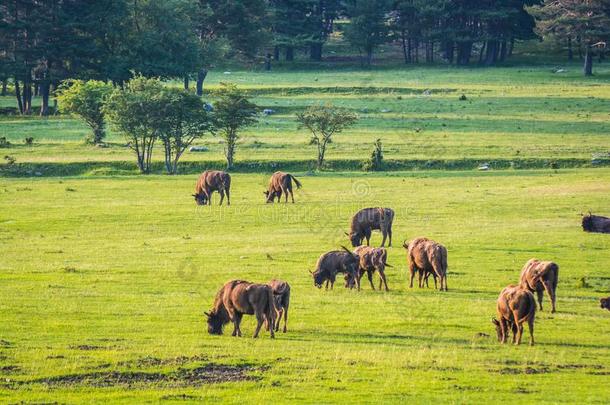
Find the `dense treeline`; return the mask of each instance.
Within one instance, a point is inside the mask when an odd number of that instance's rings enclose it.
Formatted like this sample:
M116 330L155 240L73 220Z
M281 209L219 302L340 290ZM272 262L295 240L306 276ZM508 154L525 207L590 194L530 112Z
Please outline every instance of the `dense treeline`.
M359 50L364 64L370 64L379 46L389 42L401 44L405 63L433 62L439 58L457 65L476 63L492 66L511 56L515 41L547 36L563 41L570 48L584 49L586 57L585 74L592 74L593 54L604 47L610 32L610 0L253 0L4 0L0 5L0 77L5 91L9 78L14 85L20 113L32 114L32 95L40 94L42 99L41 115L48 114L51 89L66 79L97 79L121 86L136 73L146 77L183 78L187 88L190 78L197 79L197 93L201 94L208 68L218 60L232 58L254 61L265 58L270 69L272 59L294 60L296 51L306 52L311 60L322 60L324 53L324 46L332 32L340 31L353 47Z

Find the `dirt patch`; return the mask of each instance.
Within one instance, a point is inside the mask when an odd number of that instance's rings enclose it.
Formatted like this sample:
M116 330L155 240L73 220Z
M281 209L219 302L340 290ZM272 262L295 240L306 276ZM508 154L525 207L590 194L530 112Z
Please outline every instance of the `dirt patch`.
M21 369L19 366L13 365L6 365L8 366L4 366L0 367L0 374L13 374L18 372L22 370Z
M174 394L170 395L166 395L160 398L160 400L173 401L181 400L188 401L203 401L203 397L195 396L196 395L182 394Z
M89 373L63 375L24 381L17 384L21 385L42 384L52 387L79 386L98 387L121 387L130 388L145 385L167 386L172 387L199 386L206 384L242 381L247 380L257 380L261 377L248 375L248 372L264 370L265 368L242 365L238 366L221 365L212 363L192 369L179 369L170 373L154 372L126 371L89 372Z
M12 347L12 343L6 340L2 339L0 339L0 347L5 348L7 348Z
M520 368L515 368L507 367L496 370L488 370L493 372L493 371L497 372L501 374L513 375L520 374L544 374L553 372L547 367L540 367L536 368L528 366L522 369Z
M82 345L75 345L69 346L69 349L76 350L88 351L99 350L109 350L113 348L114 347L103 346L84 344Z
M595 364L588 365L586 364L564 364L562 365L558 365L557 368L560 369L568 369L566 370L575 369L586 369L588 368L598 370L603 368L603 366Z
M591 371L593 372L589 372L586 374L595 375L600 375L604 376L606 375L610 375L610 371Z
M208 361L208 357L197 355L193 356L181 356L173 358L167 359L162 359L150 356L143 357L136 360L120 362L117 365L121 367L134 368L144 368L149 367L170 366L168 365L177 366L181 366L192 362L201 361Z

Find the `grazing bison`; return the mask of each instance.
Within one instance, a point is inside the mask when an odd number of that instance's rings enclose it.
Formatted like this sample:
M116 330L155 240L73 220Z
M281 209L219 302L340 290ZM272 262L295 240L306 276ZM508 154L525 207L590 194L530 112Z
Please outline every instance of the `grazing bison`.
M384 247L387 236L389 239L388 247L391 247L392 239L392 224L394 216L394 211L389 208L383 208L377 207L375 208L365 208L359 211L352 217L351 222L350 232L345 234L349 237L353 247L361 246L364 238L369 246L370 240L372 230L380 230L383 236L381 247Z
M367 246L359 246L353 252L359 256L359 271L357 275L358 279L357 282L360 286L360 281L364 273L367 272L367 277L373 290L375 290L372 279L372 275L376 270L380 275L379 290L384 284L386 291L389 291L385 274L385 267L391 267L387 262L387 250L384 248L375 248Z
M583 216L582 221L582 227L584 231L589 232L606 233L610 233L610 218L590 214Z
M285 203L287 203L289 193L294 204L294 198L292 188L292 182L293 180L298 189L300 189L302 185L292 174L276 171L272 176L269 181L268 190L263 193L266 195L266 203L273 203L276 197L277 197L279 203L281 199L282 193L285 195Z
M218 191L220 195L220 204L221 206L226 192L227 200L227 205L230 205L230 192L231 178L229 174L223 171L205 170L200 176L196 185L194 197L197 205L202 205L211 204L211 196L214 191Z
M410 275L410 288L413 288L413 281L416 270L418 274L419 287L423 288L424 278L426 282L430 272L434 276L435 284L435 288L437 287L436 282L437 276L440 281L440 290L447 290L447 251L444 246L429 239L425 238L416 238L408 244L404 241L403 246L407 251L408 260Z
M268 284L272 289L275 304L276 316L276 333L279 329L279 325L283 314L284 321L283 332L286 333L287 329L287 323L288 311L290 299L290 286L287 282L273 279Z
M265 321L269 326L271 338L274 338L275 318L276 314L272 289L269 285L251 283L246 281L238 280L233 280L226 283L218 292L215 298L213 309L208 313L203 313L207 316L208 332L211 334L222 334L223 326L231 321L234 325L232 336L241 336L240 323L244 314L255 315L257 319L257 326L253 337L257 339L260 329Z
M522 286L509 285L502 290L497 301L497 315L499 319L492 318L492 323L495 325L498 339L501 343L506 343L510 328L513 334L513 344L520 345L523 331L523 323L527 321L530 334L530 345L534 345L534 322L536 310L536 304L533 294L527 289L520 287Z
M554 313L556 310L556 291L558 280L558 275L559 267L556 263L548 261L540 261L536 259L530 259L523 267L520 277L520 285L532 292L536 291L539 304L539 309L542 310L542 306L543 294L545 290L549 296L552 308L551 312Z
M358 280L357 275L359 263L359 257L342 246L343 250L333 251L328 252L321 255L317 262L315 271L311 273L316 287L321 288L323 283L326 282L326 289L328 289L329 281L332 289L333 288L337 273L346 273L353 280ZM358 282L358 289L360 287Z
M606 297L608 298L601 298L600 301L600 307L603 309L608 309L610 312L610 297Z

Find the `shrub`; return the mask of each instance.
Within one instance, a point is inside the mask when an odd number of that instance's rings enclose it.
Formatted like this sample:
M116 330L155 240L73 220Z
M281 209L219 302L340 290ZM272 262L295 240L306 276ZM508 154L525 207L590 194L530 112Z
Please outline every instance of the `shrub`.
M383 153L381 139L377 139L374 144L374 148L369 159L370 160L365 161L362 168L366 171L378 171L383 170Z
M67 112L75 114L82 118L92 130L92 135L86 138L86 142L93 144L101 143L105 135L105 123L103 105L106 99L110 94L112 90L112 85L99 81L93 81L71 80L65 82L60 86L58 95L59 105L62 112Z
M7 137L0 137L0 148L8 148L12 145L11 144L6 138Z

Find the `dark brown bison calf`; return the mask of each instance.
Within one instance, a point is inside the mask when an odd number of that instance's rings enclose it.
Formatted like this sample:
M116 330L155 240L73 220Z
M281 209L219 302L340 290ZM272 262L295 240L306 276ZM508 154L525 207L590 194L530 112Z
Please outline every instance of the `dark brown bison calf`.
M601 298L600 301L600 306L602 309L606 309L610 311L610 297L606 297L608 298Z
M268 323L271 337L274 338L275 320L276 313L272 289L269 285L263 284L256 284L241 280L233 280L226 283L218 292L215 298L213 309L209 312L203 312L207 317L208 333L221 335L223 331L223 326L232 321L234 325L232 336L242 336L240 325L242 318L244 314L255 315L257 320L257 326L253 337L257 338L263 323Z
M196 185L194 197L197 205L202 205L211 204L211 196L214 191L217 191L220 195L220 205L222 205L224 198L226 192L227 199L227 205L230 205L230 192L231 178L229 174L223 171L205 170L200 176Z
M501 343L506 343L510 329L513 334L513 338L512 342L518 346L521 342L523 331L523 323L527 321L530 334L530 345L534 345L534 324L536 308L535 300L533 295L528 289L513 285L510 285L502 290L497 301L497 313L498 319L492 317L492 323L495 325L498 339Z
M288 198L288 194L290 194L293 204L295 202L292 189L293 180L298 190L303 185L291 174L278 171L271 176L268 187L268 190L263 193L266 195L266 203L273 203L276 197L280 203L282 192L285 196L285 203L287 203Z
M556 312L556 291L558 280L558 275L559 267L556 263L548 261L540 261L536 259L530 259L523 267L520 277L520 285L523 287L528 289L532 292L536 292L539 304L539 309L542 310L542 303L544 291L546 291L551 301L552 313Z
M276 327L275 331L278 332L280 323L283 315L284 320L283 333L286 333L287 329L287 325L288 311L290 299L290 286L287 282L273 279L268 284L272 289L275 304L276 316Z
M327 290L330 282L331 290L333 288L337 273L344 273L357 282L357 275L359 263L359 257L344 247L342 251L331 251L321 255L316 264L316 268L314 272L310 272L314 280L314 285L320 289L325 281ZM358 282L358 284L358 290L360 287Z
M437 276L440 281L440 290L447 290L447 249L442 245L427 238L416 238L407 244L405 241L402 246L407 250L407 256L410 274L410 288L413 288L413 281L416 271L418 274L419 287L422 288L424 280L427 282L428 272L433 274L435 281L435 289Z
M590 212L588 215L584 215L582 219L582 227L584 231L589 232L606 233L610 233L610 218L605 217L601 216L593 215Z
M376 208L365 208L359 211L352 217L350 227L350 232L345 234L350 238L352 246L355 247L362 245L364 238L368 247L370 241L372 230L380 230L382 234L382 240L381 247L384 247L386 238L389 240L388 247L391 247L392 239L392 225L394 217L394 211L389 208L374 207Z
M391 267L387 262L387 250L384 248L375 248L367 246L359 246L353 252L359 256L359 267L357 284L360 285L360 281L364 273L367 272L367 277L373 290L375 290L372 279L372 275L376 270L379 274L380 277L379 288L380 290L383 282L386 291L389 291L385 274L385 267Z

